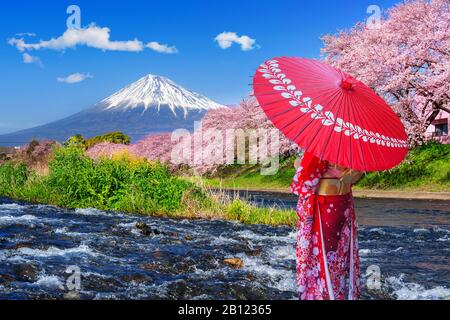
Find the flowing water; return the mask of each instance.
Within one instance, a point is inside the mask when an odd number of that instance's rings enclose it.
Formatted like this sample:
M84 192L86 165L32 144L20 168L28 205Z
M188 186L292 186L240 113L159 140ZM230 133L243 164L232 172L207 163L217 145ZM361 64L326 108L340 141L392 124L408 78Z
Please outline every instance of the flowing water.
M146 217L87 209L67 210L50 206L26 204L0 198L0 299L60 299L64 298L105 299L296 299L295 270L295 230L287 227L249 226L231 222L198 220L194 221ZM362 275L370 265L380 268L382 285L380 290L364 290L364 299L450 299L450 223L449 202L443 202L365 199L356 201L360 227L360 249ZM295 198L286 195L267 193L251 193L248 199L262 206L295 207ZM240 258L244 265L234 268L223 261L227 258ZM80 270L80 290L75 290L77 283L77 270Z

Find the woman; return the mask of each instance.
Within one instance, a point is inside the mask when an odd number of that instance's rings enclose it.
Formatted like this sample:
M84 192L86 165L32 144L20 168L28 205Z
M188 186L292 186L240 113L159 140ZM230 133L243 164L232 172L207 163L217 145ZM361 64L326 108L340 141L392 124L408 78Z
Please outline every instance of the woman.
M304 300L330 300L359 299L360 294L359 281L359 261L357 239L357 227L353 200L350 186L361 178L362 174L352 170L332 165L320 159L309 153L305 153L301 162L297 159L296 163L297 171L291 185L291 192L299 196L297 211L299 219L298 226L297 257L297 278L299 290L299 299Z

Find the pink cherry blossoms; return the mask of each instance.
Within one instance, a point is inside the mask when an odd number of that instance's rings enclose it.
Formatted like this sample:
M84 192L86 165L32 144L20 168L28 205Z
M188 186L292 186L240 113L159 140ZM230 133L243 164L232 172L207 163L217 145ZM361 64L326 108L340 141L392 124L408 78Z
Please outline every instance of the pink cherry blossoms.
M449 104L450 94L450 2L446 0L413 0L399 4L390 9L381 21L379 28L369 28L363 23L358 24L350 30L341 32L336 35L329 35L322 37L325 44L323 51L327 62L348 72L361 80L374 89L391 104L394 109L401 117L406 127L413 145L423 141L425 130L442 111L450 112Z
M168 163L171 168L175 169L182 165L187 165L198 174L210 174L215 172L219 167L236 162L238 148L237 139L234 134L251 131L259 133L275 129L253 97L245 100L238 107L215 109L208 112L203 119L200 127L193 133L183 132L179 135L166 133L151 135L132 145L125 145L106 143L102 143L94 146L87 151L88 155L95 159L102 156L110 157L116 153L126 150L131 154L148 159L152 161L157 160ZM297 150L297 146L283 136L279 136L277 131L276 141L269 137L265 140L257 135L258 147L265 143L267 149L261 148L254 150L247 145L246 153L256 152L255 159L262 161L267 160L269 156L287 155L291 154ZM267 154L261 151L267 151ZM268 151L277 151L271 153Z

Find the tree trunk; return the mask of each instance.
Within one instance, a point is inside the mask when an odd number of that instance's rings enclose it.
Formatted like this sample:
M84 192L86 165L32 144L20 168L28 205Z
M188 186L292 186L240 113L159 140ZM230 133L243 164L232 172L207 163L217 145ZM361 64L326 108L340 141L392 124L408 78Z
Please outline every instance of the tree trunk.
M442 104L435 101L434 103L433 101L433 109L432 113L428 116L424 123L425 129L425 131L429 127L439 114L442 111L446 111L445 108L443 108Z
M440 108L436 107L436 102L433 102L433 112L429 115L425 121L424 126L425 126L425 130L428 129L428 128L433 122L442 110Z

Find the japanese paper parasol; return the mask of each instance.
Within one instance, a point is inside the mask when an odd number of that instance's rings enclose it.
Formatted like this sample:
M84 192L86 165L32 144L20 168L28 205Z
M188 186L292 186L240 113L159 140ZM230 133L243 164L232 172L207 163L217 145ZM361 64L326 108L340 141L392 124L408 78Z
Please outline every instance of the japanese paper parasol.
M293 141L303 149L328 162L359 171L378 171L390 169L400 163L405 157L408 151L407 138L403 124L387 103L366 85L344 72L322 62L300 58L281 57L270 60L259 67L253 80L254 94L263 110L275 126L289 139Z

